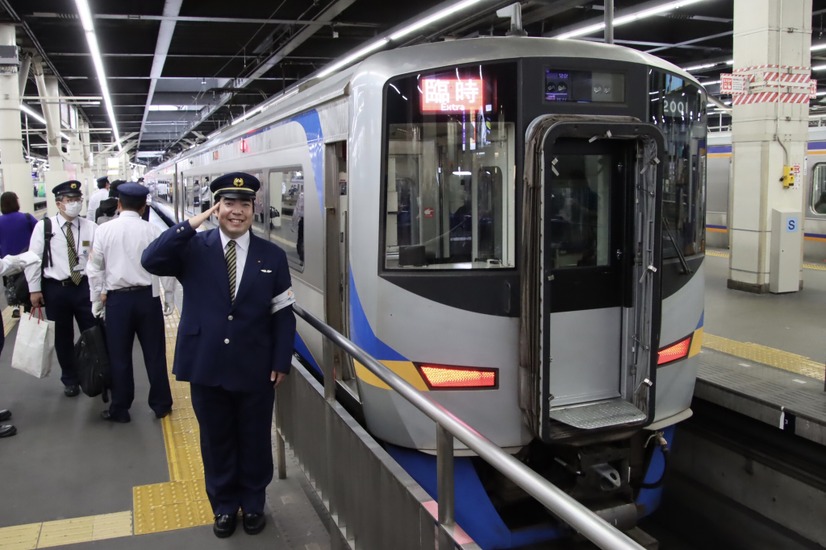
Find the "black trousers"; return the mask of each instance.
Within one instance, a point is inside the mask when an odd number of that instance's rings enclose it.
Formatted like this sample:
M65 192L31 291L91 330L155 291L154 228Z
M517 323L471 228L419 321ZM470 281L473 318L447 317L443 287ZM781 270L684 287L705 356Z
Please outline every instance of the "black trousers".
M206 386L192 383L190 387L193 408L200 426L200 443L205 473L206 491L215 514L235 514L240 507L246 513L263 513L265 501L265 490L273 476L273 466L271 434L275 390L271 388L258 392L231 392L219 387Z
M55 349L62 373L61 382L66 386L79 384L74 361L74 321L76 321L81 332L94 325L94 318L91 311L90 293L87 279L84 277L79 285L65 284L52 279L42 278L42 290L47 318L55 322Z
M110 406L110 414L114 417L126 417L134 399L134 382L132 352L136 335L143 353L145 366L150 385L148 404L155 413L167 412L172 407L172 398L167 370L164 322L160 297L153 297L151 286L143 289L131 291L113 291L107 294L106 309L106 336L110 362L112 400Z

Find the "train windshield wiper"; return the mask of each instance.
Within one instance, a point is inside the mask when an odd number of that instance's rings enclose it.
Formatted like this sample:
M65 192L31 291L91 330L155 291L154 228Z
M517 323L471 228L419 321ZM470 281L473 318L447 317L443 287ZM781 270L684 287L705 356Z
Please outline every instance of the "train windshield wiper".
M683 254L678 245L669 225L667 218L664 215L662 218L663 226L667 235L671 242L674 249L677 254L683 269L683 274L688 274L693 273L687 262Z

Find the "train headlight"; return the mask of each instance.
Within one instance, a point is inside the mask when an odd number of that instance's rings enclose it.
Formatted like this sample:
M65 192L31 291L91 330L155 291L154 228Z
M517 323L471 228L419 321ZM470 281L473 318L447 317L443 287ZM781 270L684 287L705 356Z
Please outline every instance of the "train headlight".
M497 369L452 366L428 364L417 364L418 368L429 389L493 389L498 387Z
M688 355L691 345L692 336L688 336L688 337L675 343L665 347L659 350L657 365L659 366L667 364L684 358Z

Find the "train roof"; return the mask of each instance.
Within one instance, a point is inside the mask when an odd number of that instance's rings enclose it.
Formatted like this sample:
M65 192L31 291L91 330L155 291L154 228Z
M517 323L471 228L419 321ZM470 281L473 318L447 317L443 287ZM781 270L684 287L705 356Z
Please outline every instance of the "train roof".
M313 106L346 94L350 85L355 82L379 77L383 81L393 76L452 66L476 63L482 60L504 60L535 57L552 57L574 59L597 59L612 62L638 63L671 72L700 85L693 76L680 68L658 57L625 47L578 40L565 40L539 37L499 36L469 38L402 47L373 54L359 63L323 79L308 82L288 90L258 107L261 113L231 128L226 128L196 149L236 138L255 128L292 115ZM195 151L187 151L162 164L158 168L191 156Z

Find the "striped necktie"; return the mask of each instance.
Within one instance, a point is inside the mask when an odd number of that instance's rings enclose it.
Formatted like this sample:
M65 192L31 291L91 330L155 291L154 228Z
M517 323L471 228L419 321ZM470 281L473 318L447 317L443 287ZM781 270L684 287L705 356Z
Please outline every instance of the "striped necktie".
M71 279L75 285L79 285L82 279L82 274L75 269L78 265L78 257L72 228L73 224L68 222L65 226L66 228L66 236L70 274Z
M231 303L234 304L236 287L236 243L234 240L230 240L227 244L227 248L225 258L227 266L229 281L229 292Z

